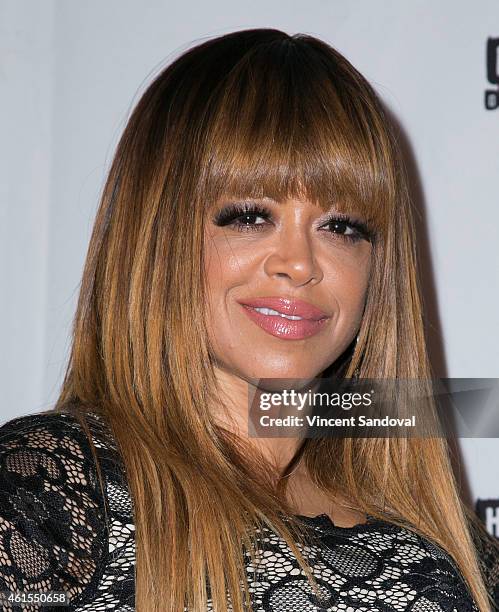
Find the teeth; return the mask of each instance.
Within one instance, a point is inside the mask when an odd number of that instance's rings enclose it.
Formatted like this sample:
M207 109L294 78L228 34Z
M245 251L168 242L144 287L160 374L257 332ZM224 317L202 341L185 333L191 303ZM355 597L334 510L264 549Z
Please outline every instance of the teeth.
M302 320L303 318L298 316L294 316L282 314L275 310L268 308L256 308L254 309L263 314L273 316L280 316L287 319L292 320Z

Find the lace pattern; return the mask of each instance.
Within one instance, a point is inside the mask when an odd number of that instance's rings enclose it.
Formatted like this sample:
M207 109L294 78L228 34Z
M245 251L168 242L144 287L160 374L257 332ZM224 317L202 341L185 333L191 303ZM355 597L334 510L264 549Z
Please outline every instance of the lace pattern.
M52 607L56 610L130 612L134 610L135 551L133 509L122 466L114 441L102 418L97 413L89 413L88 420L105 483L105 496L101 492L94 460L85 433L74 416L66 413L45 413L19 417L0 427L0 591L67 591L70 601L69 607ZM307 545L300 548L320 587L321 597L317 598L287 544L268 528L258 531L260 546L258 567L252 567L250 555L244 551L252 600L251 611L259 612L477 612L477 608L450 556L434 544L410 531L386 522L370 519L366 524L348 528L336 527L326 514L315 517L300 517L311 529ZM499 602L499 561L496 550L491 544L483 543L484 573L490 590ZM21 608L28 612L53 608L32 605ZM22 609L4 605L3 610ZM213 610L210 600L207 612Z

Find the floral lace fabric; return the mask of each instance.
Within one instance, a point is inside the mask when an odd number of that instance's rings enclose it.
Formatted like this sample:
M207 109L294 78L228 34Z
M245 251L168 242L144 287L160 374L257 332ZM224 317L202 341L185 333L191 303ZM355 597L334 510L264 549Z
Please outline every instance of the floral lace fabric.
M132 503L114 441L101 416L93 412L87 416L105 483L105 496L101 493L95 464L86 435L75 417L67 413L45 413L24 416L10 421L0 427L0 591L31 592L66 591L69 603L64 606L31 604L18 608L4 600L0 602L1 610L66 610L100 612L111 610L125 612L134 611L135 540ZM408 530L370 517L367 523L350 528L336 527L326 514L300 518L311 527L311 537L301 551L307 559L320 588L320 598L315 595L298 563L286 543L265 527L258 533L261 546L258 567L252 567L249 554L245 553L247 572L254 612L474 612L478 610L451 558L437 546ZM491 543L484 542L481 554L487 586L499 603L499 559ZM210 601L207 612L213 610Z

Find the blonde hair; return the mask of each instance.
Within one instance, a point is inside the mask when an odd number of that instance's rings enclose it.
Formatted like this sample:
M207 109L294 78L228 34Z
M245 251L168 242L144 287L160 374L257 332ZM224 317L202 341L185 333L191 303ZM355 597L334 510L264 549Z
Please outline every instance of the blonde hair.
M267 525L284 538L313 582L295 542L302 539L296 524L283 494L283 481L247 443L217 426L208 408L217 398L212 356L206 330L203 235L207 208L224 195L281 199L301 193L327 210L333 201L339 210L360 212L376 230L372 272L358 344L348 356L346 378L358 367L361 377L430 379L431 375L424 334L411 205L404 168L394 132L372 87L342 55L325 43L307 34L290 35L271 28L235 32L208 40L185 52L155 78L136 106L123 133L106 182L88 250L74 324L71 356L55 411L78 405L80 413L96 409L107 419L122 455L133 502L136 531L136 607L140 612L206 610L208 580L215 611L228 611L227 590L234 611L240 612L249 601L241 545L253 552L255 526ZM456 562L482 612L490 609L470 529L475 520L459 498L444 439L322 439L307 439L300 452L313 481L327 494L348 500L351 507L408 528L444 547Z

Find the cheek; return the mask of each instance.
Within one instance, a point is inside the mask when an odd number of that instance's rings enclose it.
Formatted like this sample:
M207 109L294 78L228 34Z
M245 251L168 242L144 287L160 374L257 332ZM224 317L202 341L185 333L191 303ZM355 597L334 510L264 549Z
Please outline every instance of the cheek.
M208 239L205 243L204 260L204 270L207 301L205 305L205 318L211 352L218 366L230 369L237 366L243 357L245 364L251 364L251 357L248 353L247 348L248 338L241 329L241 322L234 311L233 296L233 290L237 293L238 287L248 285L255 275L254 248L250 254L222 236ZM246 346L245 350L241 351L241 346Z
M332 306L337 310L337 331L346 336L350 334L359 326L362 315L370 277L371 267L371 248L368 244L360 248L353 258L351 254L339 255L333 260L329 258L323 262L324 277L323 281L326 292L329 294Z
M205 306L206 324L213 352L218 359L231 354L248 341L247 334L244 333L244 321L242 328L240 319L239 306L235 306L235 297L239 292L247 293L247 287L252 286L258 276L258 271L261 266L261 262L254 247L250 248L236 238L229 240L225 235L216 235L205 242L205 263L204 267L207 302Z
M212 306L220 296L226 276L224 269L223 260L218 252L213 249L208 249L205 253L204 276L208 301L208 306Z
M227 293L231 288L245 283L247 278L251 278L251 270L254 268L251 254L234 248L234 245L222 236L207 239L205 249L205 260L204 271L209 303L214 307L220 307L221 303L225 300Z
M345 307L350 307L354 309L358 306L362 305L364 301L369 279L369 275L365 268L361 267L354 269L349 268L347 270L341 269L337 270L335 274L334 285L332 282L332 287L338 301Z
M352 247L338 247L334 250L323 249L321 252L321 263L325 277L333 278L336 282L347 285L349 280L355 287L357 291L361 288L366 286L369 278L372 255L370 243L363 241Z

